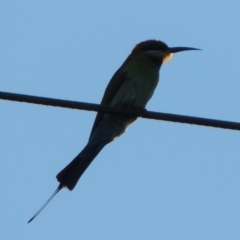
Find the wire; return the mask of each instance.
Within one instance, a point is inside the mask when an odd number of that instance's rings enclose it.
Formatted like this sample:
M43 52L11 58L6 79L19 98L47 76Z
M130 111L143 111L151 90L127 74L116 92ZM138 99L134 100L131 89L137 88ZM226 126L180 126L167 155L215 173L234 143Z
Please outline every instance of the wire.
M111 113L111 114L128 115L144 118L151 119L166 121L182 123L198 125L212 127L227 129L236 130L240 131L240 123L236 122L227 121L196 117L189 116L157 112L149 111L141 111L133 109L120 109L117 107L81 102L65 100L35 96L20 94L5 92L0 92L0 99L14 101L31 103L57 107L93 111Z

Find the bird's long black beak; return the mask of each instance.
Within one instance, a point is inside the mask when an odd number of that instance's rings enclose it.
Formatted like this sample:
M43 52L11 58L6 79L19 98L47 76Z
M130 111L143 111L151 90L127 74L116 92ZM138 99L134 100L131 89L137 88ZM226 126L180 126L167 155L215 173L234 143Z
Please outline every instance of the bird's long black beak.
M171 53L175 53L183 51L194 50L200 50L202 49L187 47L171 47L173 48L169 48L169 50Z

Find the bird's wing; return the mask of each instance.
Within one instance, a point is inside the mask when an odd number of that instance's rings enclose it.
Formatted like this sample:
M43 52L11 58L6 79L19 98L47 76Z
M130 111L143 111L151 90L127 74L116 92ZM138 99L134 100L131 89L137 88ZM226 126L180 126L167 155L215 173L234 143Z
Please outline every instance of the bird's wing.
M104 105L110 105L111 102L114 97L126 80L126 73L125 73L119 69L113 76L107 86L102 99L101 104ZM90 137L101 121L104 114L103 112L98 112L98 115L97 113L91 132Z

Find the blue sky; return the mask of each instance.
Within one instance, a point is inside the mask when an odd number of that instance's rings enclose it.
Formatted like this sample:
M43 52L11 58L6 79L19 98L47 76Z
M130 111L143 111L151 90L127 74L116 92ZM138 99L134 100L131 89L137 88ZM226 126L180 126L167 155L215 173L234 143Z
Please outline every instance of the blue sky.
M183 124L141 119L134 123L122 137L107 146L99 155L82 177L74 191L62 190L47 207L31 224L27 224L28 220L41 206L57 187L56 174L79 153L86 143L96 113L41 106L0 100L1 119L0 124L1 147L0 156L0 173L2 185L0 235L2 239L201 239L240 239L240 173L240 150L239 145L240 133L236 131L216 129ZM228 2L224 1L210 2L205 0L199 1L83 1L1 1L0 6L0 27L1 31L0 58L0 90L18 93L87 102L99 103L106 86L111 77L128 55L135 44L148 39L160 39L170 46L186 46L200 48L204 51L174 54L172 61L162 66L160 77L160 83L147 107L147 110L235 121L240 121L239 100L240 85L239 56L240 50L239 5L237 1Z

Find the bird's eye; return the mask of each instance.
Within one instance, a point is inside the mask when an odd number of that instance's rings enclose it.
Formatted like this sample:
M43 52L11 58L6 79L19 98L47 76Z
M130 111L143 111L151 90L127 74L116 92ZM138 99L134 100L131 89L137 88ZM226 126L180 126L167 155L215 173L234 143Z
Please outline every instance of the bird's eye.
M147 51L143 51L148 54L152 54L159 58L162 58L163 62L165 63L171 60L172 56L172 53L168 52L169 51L159 50L145 50Z

